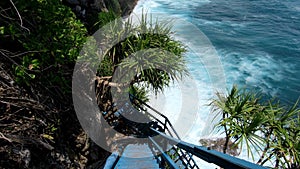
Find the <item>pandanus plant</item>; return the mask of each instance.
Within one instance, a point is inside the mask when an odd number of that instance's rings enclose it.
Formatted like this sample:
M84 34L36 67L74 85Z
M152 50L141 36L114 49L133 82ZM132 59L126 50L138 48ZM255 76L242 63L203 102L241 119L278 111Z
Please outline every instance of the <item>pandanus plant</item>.
M290 108L281 105L278 101L262 99L261 94L245 90L240 90L234 85L228 95L217 94L217 98L211 102L212 110L214 112L221 116L221 118L214 128L217 129L225 134L225 141L223 149L223 153L226 153L228 149L228 144L231 140L236 146L239 146L240 151L244 148L246 148L249 157L250 155L254 161L254 155L255 153L259 154L259 158L256 164L265 165L271 165L276 168L299 168L300 158L300 126L299 122L300 116L300 110L297 102Z

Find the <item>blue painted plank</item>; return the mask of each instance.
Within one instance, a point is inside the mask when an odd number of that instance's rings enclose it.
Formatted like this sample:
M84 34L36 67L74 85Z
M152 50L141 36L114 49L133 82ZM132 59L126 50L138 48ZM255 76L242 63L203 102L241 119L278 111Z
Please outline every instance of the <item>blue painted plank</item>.
M159 169L159 166L148 145L144 144L139 145L137 144L131 144L127 146L126 146L118 162L115 167L115 169L138 169L136 168L143 169Z

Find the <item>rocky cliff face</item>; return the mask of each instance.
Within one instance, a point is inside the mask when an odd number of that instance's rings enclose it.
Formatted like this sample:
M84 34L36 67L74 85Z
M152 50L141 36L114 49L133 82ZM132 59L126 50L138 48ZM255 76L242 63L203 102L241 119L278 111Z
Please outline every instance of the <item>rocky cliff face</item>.
M137 3L138 0L64 0L65 4L71 7L78 17L83 18L84 18L88 17L90 13L95 13L104 12L110 10L112 10L118 14L122 16L126 16L130 14L134 8Z
M222 152L223 152L223 150L226 140L225 138L208 138L206 139L201 139L198 141L202 144L201 145L217 151ZM231 141L229 141L227 150L227 154L229 154L233 156L235 156L239 155L238 150L238 146Z
M118 0L120 4L122 11L123 11L123 15L128 15L132 12L138 1L139 0Z

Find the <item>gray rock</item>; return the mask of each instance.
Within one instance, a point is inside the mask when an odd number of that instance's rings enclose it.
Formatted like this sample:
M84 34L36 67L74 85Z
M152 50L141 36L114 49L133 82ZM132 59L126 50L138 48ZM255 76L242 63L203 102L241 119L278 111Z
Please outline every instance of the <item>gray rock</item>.
M107 8L105 4L104 0L94 0L94 2L95 3L91 4L91 7L97 10L97 11L101 11L106 12L107 10Z
M80 4L78 0L66 0L67 2L68 3L72 5L79 5Z
M77 5L76 6L75 8L76 12L81 12L81 8L82 10L81 6Z
M224 138L207 138L203 139L199 139L201 140L198 142L200 142L202 146L208 147L214 150L221 152L223 152L223 148L225 144L226 139ZM233 156L235 156L239 155L238 150L238 146L237 146L231 141L229 141L227 150L227 154L229 154Z

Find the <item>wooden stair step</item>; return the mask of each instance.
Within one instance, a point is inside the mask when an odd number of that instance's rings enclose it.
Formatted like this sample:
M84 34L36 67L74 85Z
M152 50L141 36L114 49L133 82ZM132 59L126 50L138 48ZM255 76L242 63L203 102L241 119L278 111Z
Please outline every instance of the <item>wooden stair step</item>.
M115 169L138 169L136 168L143 169L159 169L159 166L157 162L148 145L146 144L131 144L126 146L120 158L115 167Z

